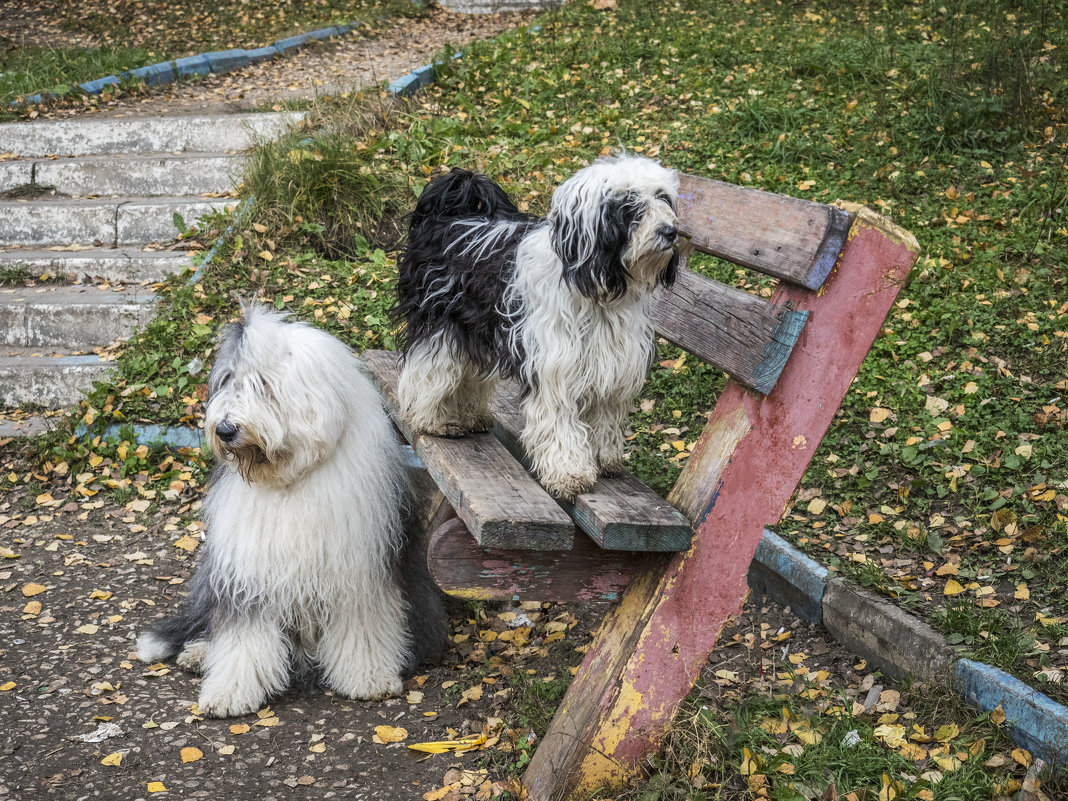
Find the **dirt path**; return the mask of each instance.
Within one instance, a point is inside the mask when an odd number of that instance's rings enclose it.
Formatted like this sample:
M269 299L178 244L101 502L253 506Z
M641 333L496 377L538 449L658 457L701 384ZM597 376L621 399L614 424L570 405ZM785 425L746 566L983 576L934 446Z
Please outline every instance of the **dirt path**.
M490 38L503 31L520 25L532 16L528 11L487 15L465 15L434 8L419 17L399 20L369 37L356 33L326 44L307 47L292 56L282 57L234 72L209 76L193 81L183 81L139 93L122 94L119 98L94 100L93 105L40 111L40 117L64 118L87 114L110 116L196 114L215 114L268 108L281 102L341 93L395 79L428 62L448 46L459 49L476 40Z
M142 498L120 505L100 500L35 504L35 498L0 498L0 503L0 625L0 798L225 798L240 801L292 798L415 799L444 786L450 770L471 771L467 787L480 800L494 797L514 760L511 738L526 739L527 729L502 730L502 717L511 727L529 713L521 686L552 681L577 663L604 608L528 605L509 616L504 606L455 607L452 647L441 664L429 666L405 685L405 696L378 702L353 702L322 692L291 692L260 713L225 720L201 719L194 712L200 680L171 664L145 665L135 657L135 637L157 618L175 610L195 562L186 525L179 525L180 501L148 508ZM409 743L443 740L484 731L493 737L486 750L429 756L406 748ZM400 743L374 742L378 726L402 727L408 733ZM195 515L196 494L186 491L184 507ZM168 793L150 791L159 781Z

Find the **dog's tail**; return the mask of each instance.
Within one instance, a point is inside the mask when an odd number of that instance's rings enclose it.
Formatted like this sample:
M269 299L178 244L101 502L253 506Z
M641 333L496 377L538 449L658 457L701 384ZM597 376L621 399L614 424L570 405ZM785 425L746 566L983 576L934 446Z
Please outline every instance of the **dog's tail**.
M429 224L440 225L442 221L476 217L491 219L502 215L509 216L513 215L522 216L520 212L502 188L487 176L464 169L455 168L448 173L436 177L427 184L418 200L410 221L410 231L414 232Z

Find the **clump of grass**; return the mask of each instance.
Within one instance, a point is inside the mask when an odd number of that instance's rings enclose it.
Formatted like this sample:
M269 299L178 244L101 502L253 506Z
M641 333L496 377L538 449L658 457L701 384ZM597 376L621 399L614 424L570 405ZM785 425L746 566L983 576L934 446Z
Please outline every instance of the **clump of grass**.
M153 62L153 54L145 49L106 45L93 48L22 46L5 50L0 47L0 107L6 106L20 97L40 92L50 92L57 95L64 95L72 92L77 84L143 66Z
M370 103L364 94L329 104L315 102L303 120L278 139L259 141L252 150L243 172L244 195L255 198L257 219L268 235L291 246L303 244L285 238L303 223L301 231L315 236L300 236L325 256L348 259L364 249L360 244L393 245L400 238L400 217L407 212L414 198L410 178L388 155L397 138L392 132L405 124L405 102L388 97Z

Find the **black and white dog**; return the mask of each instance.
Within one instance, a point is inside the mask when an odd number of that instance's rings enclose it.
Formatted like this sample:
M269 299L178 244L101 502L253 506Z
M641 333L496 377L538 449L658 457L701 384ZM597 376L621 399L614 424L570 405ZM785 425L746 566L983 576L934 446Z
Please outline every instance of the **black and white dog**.
M187 599L177 614L158 623L138 640L139 657L146 663L176 656L180 666L203 672L198 706L204 715L223 717L253 712L299 677L324 685L349 698L370 699L401 692L403 676L425 658L433 658L444 646L444 611L421 554L410 546L404 524L406 477L401 448L377 392L348 347L329 334L262 306L246 306L242 320L226 327L210 378L204 432L218 462L204 506L207 535Z
M411 217L407 246L400 260L396 317L406 322L406 339L398 387L401 410L415 430L453 437L492 426L488 407L496 377L517 379L523 388L526 423L520 440L542 484L556 497L570 498L591 488L600 472L622 468L625 415L646 377L655 346L650 314L651 294L657 283L670 287L677 272L676 173L647 158L628 156L600 159L557 187L545 219L521 213L501 188L485 176L458 169L429 182Z

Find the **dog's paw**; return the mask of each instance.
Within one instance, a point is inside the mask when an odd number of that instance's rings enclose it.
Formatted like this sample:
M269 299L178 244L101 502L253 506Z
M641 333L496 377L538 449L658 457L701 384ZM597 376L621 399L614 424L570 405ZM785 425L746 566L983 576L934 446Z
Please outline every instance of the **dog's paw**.
M596 474L591 472L575 475L567 475L542 477L541 482L544 488L554 497L573 501L577 495L590 491L596 481Z
M480 433L489 431L493 429L495 422L491 414L473 416L462 421L463 426L467 432L476 433Z
M347 687L334 686L335 691L351 699L358 700L380 700L392 696L399 696L403 691L403 681L399 675L382 675L362 678L356 681L346 682Z
M616 476L625 472L625 466L622 458L608 458L602 457L599 461L599 466L602 474L609 476Z
M198 710L201 715L214 718L222 718L239 716L252 713L261 708L266 699L266 694L261 692L242 692L236 688L227 689L203 686L198 701Z
M185 670L196 673L201 673L202 671L208 648L208 640L204 639L188 641L176 658L176 664Z
M454 421L439 424L422 429L423 433L448 438L460 438L471 432L471 430L459 422Z

